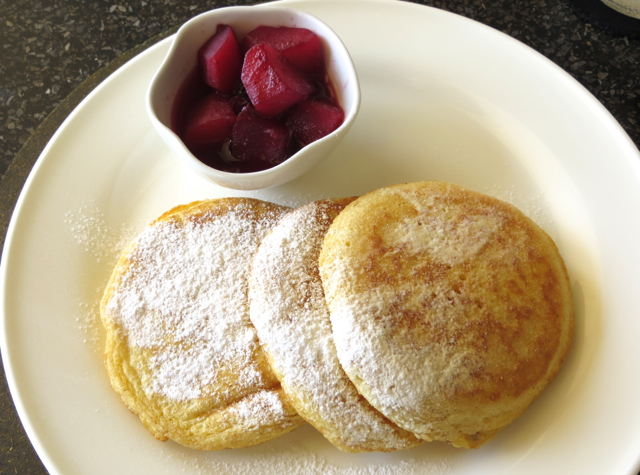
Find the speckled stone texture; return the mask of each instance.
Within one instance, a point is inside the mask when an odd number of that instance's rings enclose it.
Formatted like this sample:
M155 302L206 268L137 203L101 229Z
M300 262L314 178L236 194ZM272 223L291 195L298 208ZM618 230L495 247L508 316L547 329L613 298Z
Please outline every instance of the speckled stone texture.
M104 78L140 50L196 14L219 6L256 3L252 1L154 0L109 1L103 0L40 1L36 0L0 0L0 177L0 238L3 242L6 227L19 191L33 163L55 129L79 101ZM425 0L415 2L447 10L489 25L527 44L566 70L602 102L628 133L636 145L640 146L640 40L611 34L585 23L564 0ZM3 376L0 380L0 474L43 474L47 473L25 435L14 408Z
M3 174L20 148L50 112L84 80L125 52L174 26L182 23L197 14L218 6L256 3L252 1L141 1L123 2L71 0L60 1L0 0L0 116L0 174Z
M4 173L21 147L56 106L84 80L123 53L197 14L216 6L249 3L224 1L208 2L144 1L122 2L70 0L63 2L24 0L0 0L0 176ZM508 34L539 51L574 76L608 108L635 142L640 146L640 69L640 41L611 35L583 22L566 3L556 0L535 0L528 2L507 0L480 1L476 0L417 1L477 20Z

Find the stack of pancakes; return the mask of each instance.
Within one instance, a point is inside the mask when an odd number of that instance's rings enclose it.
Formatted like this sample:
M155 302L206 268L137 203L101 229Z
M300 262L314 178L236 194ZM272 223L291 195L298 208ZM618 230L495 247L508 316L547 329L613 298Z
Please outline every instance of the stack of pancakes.
M287 433L307 420L338 448L346 452L392 451L415 446L424 441L441 440L460 447L478 448L524 411L557 373L571 343L573 324L570 284L562 259L551 238L511 204L453 185L436 181L389 186L357 198L316 201L294 210L246 197L204 201L172 209L150 225L119 259L102 301L101 314L107 333L106 364L113 387L155 437L206 450L250 446Z

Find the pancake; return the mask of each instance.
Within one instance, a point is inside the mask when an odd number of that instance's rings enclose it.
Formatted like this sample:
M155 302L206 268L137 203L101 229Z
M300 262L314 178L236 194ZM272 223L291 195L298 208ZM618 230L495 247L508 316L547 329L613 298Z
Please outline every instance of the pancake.
M170 439L188 447L205 450L245 447L272 439L292 430L304 422L286 398L262 351L248 316L247 281L251 260L259 243L288 208L252 199L230 198L196 202L171 209L147 227L122 255L116 265L101 302L101 316L107 335L105 362L112 385L127 406L157 439L164 441Z
M386 417L425 440L447 441L458 447L476 448L490 439L522 413L556 375L570 347L573 329L572 300L568 275L556 245L547 234L515 207L493 198L447 183L425 182L392 186L371 192L348 205L333 222L325 238L318 262L333 329L334 341L342 367L363 396Z
M250 316L274 372L282 384L282 388L300 415L314 426L336 447L347 452L378 451L391 451L411 447L423 442L412 434L397 427L367 403L358 392L340 366L335 350L329 318L318 270L317 260L326 231L334 218L353 198L312 202L287 214L262 242L253 263L249 286Z

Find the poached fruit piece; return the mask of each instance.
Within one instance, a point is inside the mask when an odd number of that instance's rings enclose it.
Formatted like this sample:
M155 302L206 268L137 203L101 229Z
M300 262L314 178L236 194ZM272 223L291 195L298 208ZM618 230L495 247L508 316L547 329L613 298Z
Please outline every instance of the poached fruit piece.
M215 34L198 50L198 66L182 85L176 96L172 112L172 128L198 160L209 166L225 172L246 173L264 170L277 165L290 157L303 147L338 128L344 120L344 114L335 101L335 95L327 75L320 39L310 30L285 27L259 27L248 34L242 44L252 53L244 56L233 31L228 25L217 25ZM303 73L304 66L296 66L286 56L286 51L299 53L299 57L309 56L306 60L317 73ZM251 44L256 38L273 44L261 43ZM320 57L322 68L318 67Z
M310 30L304 28L259 26L247 34L242 43L242 49L245 53L252 47L258 44L266 44L281 51L286 58L301 71L308 75L320 78L324 77L325 69L324 54L321 42L318 36Z
M205 147L212 147L219 150L223 143L230 140L233 127L236 121L236 115L227 98L222 97L215 91L210 93L201 100L194 103L191 108L187 111L182 138L186 146L191 150L199 150Z
M227 25L221 24L217 26L216 33L198 50L198 61L203 77L205 83L220 92L227 94L232 93L240 75L242 67L242 55L238 41L232 28Z
M304 99L317 90L316 86L309 78L302 73L278 50L266 44L257 44L247 51L242 68L241 79L243 85L252 104L259 113L269 118L276 117L294 104Z
M242 163L242 167L251 171L263 170L278 165L288 158L287 148L289 143L290 133L287 127L280 121L262 116L249 104L239 114L232 131L230 150L231 154Z
M333 102L326 98L322 97L305 99L294 105L287 114L286 124L295 138L301 146L305 146L323 137L336 130L344 122L344 111Z

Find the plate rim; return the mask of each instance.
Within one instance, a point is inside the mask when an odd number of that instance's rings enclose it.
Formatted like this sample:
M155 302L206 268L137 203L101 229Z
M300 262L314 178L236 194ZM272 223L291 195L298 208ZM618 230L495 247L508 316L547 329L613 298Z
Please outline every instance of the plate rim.
M150 54L151 50L164 47L174 36L170 36L157 42L139 53L113 72L108 78L93 89L74 109L57 129L44 148L26 180L18 198L7 231L0 266L0 335L0 345L5 372L11 396L24 428L30 440L47 469L54 473L59 473L55 468L47 450L37 434L20 398L13 395L21 393L12 366L11 343L6 340L6 311L5 291L8 278L6 263L13 247L16 217L20 215L25 199L30 192L31 184L56 140L63 132L67 124L71 122L81 108L104 88L117 75L122 74L128 67L135 67L136 61L141 55ZM596 106L601 114L603 111L606 121L619 136L617 141L626 142L629 154L623 154L640 178L640 152L627 133L603 104L565 70L529 46L502 32L482 23L454 13L438 9L434 7L390 0L351 0L344 3L402 3L413 8L430 8L486 28L528 49L540 58L544 59L555 69L573 82L573 87L578 86L584 96L589 98L592 106ZM274 3L286 5L291 4L300 4L301 0L282 0ZM640 450L636 458L636 470L640 469Z

